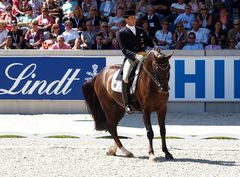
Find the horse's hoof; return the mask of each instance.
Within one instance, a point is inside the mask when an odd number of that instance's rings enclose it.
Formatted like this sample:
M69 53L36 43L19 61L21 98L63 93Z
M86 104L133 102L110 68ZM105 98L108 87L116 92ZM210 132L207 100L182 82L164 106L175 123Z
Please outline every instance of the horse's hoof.
M129 152L129 153L124 156L130 158L134 157L133 153Z
M172 155L169 153L170 154L166 154L165 157L166 160L173 160L174 159Z
M111 146L106 154L109 156L116 156L116 150L117 152L116 148L115 148L112 146Z
M150 155L149 157L149 161L152 162L156 162L157 160L156 156L154 155Z
M109 151L105 153L109 156L116 156L116 153L114 153Z

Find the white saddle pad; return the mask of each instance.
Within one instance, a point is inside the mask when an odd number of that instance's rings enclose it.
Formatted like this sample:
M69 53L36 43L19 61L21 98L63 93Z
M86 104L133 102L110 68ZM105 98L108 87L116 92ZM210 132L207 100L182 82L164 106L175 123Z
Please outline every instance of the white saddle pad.
M112 82L111 85L112 90L116 92L122 92L122 80L116 80L117 77L120 71L120 70L121 69L117 70L113 76ZM136 88L137 81L140 71L141 63L139 63L135 72L135 74L133 82L130 88L130 94L133 94L135 92Z

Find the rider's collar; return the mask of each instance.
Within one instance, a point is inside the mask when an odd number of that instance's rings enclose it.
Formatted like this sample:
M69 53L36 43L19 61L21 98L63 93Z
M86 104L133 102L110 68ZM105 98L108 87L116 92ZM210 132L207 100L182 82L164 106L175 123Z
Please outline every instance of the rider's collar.
M127 24L126 23L126 27L129 28L136 36L136 30L135 26L131 26Z

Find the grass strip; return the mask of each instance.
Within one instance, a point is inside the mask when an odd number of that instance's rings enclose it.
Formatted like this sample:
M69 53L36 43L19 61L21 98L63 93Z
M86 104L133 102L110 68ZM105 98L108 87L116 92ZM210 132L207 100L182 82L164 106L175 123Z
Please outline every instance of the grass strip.
M230 137L220 136L217 136L213 137L207 137L202 139L211 140L239 140L236 138Z
M68 135L55 135L51 136L43 137L45 138L64 138L62 139L67 138L77 138L75 139L79 138L80 138L80 137Z
M3 138L27 138L25 136L15 135L0 135L0 139Z

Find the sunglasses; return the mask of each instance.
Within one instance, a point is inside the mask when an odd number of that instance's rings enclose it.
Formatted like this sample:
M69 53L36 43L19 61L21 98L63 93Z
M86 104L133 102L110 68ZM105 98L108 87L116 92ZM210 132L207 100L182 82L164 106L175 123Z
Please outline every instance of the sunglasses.
M232 24L235 25L239 25L239 23L237 24Z
M189 37L189 39L195 39L195 37Z

